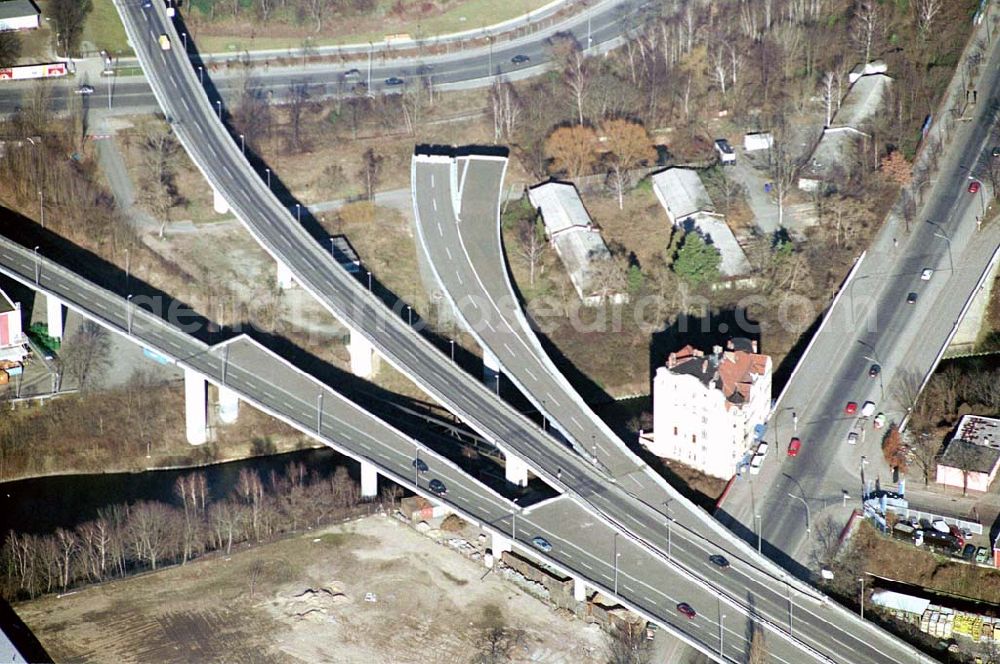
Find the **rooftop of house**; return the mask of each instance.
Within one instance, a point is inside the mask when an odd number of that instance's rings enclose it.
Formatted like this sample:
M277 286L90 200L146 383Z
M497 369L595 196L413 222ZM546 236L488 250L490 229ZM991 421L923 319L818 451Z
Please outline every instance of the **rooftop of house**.
M16 18L25 16L38 15L40 11L31 0L0 0L0 19L5 19Z
M845 96L831 122L831 127L849 127L860 131L864 123L877 113L892 79L883 73L876 73L862 76L855 81Z
M693 376L708 388L716 387L722 391L729 404L740 405L748 401L753 383L767 372L770 357L757 352L757 342L744 338L735 338L728 341L725 350L720 346L715 346L711 354L707 355L689 344L670 354L666 368L674 374Z
M685 228L686 232L695 229L708 242L718 250L721 256L720 271L726 276L737 276L746 274L751 271L751 266L745 253L732 231L724 219L709 217L701 217L690 223L691 228Z
M714 205L697 172L691 169L679 168L669 168L652 176L653 187L658 199L665 208L673 223L678 223L687 217L699 212L714 212Z
M534 207L541 211L547 234L552 238L564 231L574 227L589 228L592 224L592 220L584 205L574 185L570 183L551 181L532 188L528 191L529 199Z
M949 443L939 462L940 465L974 472L990 474L1000 459L1000 449L964 440L960 438L953 438Z

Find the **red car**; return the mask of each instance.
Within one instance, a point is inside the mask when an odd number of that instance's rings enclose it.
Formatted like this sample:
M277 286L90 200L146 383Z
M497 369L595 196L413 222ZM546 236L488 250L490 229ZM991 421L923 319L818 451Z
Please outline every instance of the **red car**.
M981 183L977 180L972 180L968 187L968 192L972 194L978 193L980 189Z
M677 605L677 610L688 618L693 619L697 616L696 612L689 604L682 602Z
M844 412L848 415L852 415L856 413L858 407L856 402L851 401L847 403Z
M801 440L797 437L793 437L790 442L788 448L787 453L789 457L794 457L798 455L801 445Z

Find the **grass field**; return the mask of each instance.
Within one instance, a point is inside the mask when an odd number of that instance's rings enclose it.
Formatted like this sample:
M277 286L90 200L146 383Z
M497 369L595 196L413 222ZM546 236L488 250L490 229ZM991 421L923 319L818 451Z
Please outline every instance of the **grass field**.
M112 0L93 0L93 9L87 20L84 30L83 41L93 43L98 51L102 50L116 54L120 52L124 55L131 54L124 28Z
M315 24L307 21L297 26L293 20L283 21L272 20L266 28L255 24L249 12L244 19L209 22L195 18L191 22L191 31L196 37L200 50L205 53L232 52L247 50L300 49L307 40L310 47L362 43L384 39L388 35L408 35L414 38L429 38L443 34L480 28L516 17L548 4L549 0L507 0L500 4L493 0L462 0L439 14L422 16L409 12L400 15L390 13L393 2L383 1L373 15L342 20L334 18L323 21L321 32L315 33Z

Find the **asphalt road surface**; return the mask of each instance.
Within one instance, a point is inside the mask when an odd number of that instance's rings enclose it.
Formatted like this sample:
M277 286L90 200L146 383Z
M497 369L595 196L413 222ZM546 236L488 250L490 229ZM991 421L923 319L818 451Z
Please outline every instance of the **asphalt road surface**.
M843 286L843 296L827 314L829 319L776 407L766 437L773 449L760 474L737 482L718 514L722 522L755 543L759 529L767 555L787 566L793 563L815 568L816 537L828 518L843 526L850 511L860 505L862 471L867 481L891 482L891 472L881 456L881 439L886 430L875 430L872 423L844 413L847 402L873 402L891 424L903 421L926 374L932 370L964 307L1000 244L1000 227L995 223L978 231L976 221L991 198L985 174L992 146L998 142L994 104L1000 97L1000 48L993 48L979 86L980 98L993 101L978 104L970 122L960 125L953 144L941 158L940 169L926 204L907 233L902 224L887 226L876 238L852 280ZM784 455L791 436L801 437L803 447L795 459ZM848 445L846 436L856 424L864 434L858 445ZM984 178L979 194L968 193L969 177ZM867 375L871 364L881 365L881 375L872 379ZM925 268L934 270L929 280L920 278ZM907 303L908 293L916 293L916 303Z
M380 60L376 54L370 73L371 92L396 93L430 84L440 89L488 86L492 83L491 75L517 78L540 74L551 60L549 42L553 34L566 32L573 35L582 47L586 47L590 35L590 47L596 52L612 47L621 36L638 24L653 5L649 0L620 0L570 17L551 27L513 40L496 43L493 47L479 47L431 56ZM259 63L249 71L253 83L277 102L283 101L296 86L305 85L312 99L363 91L359 84L367 84L369 77L368 56L358 56L356 61L344 63L309 63L304 66L265 66ZM101 78L77 76L52 83L52 108L61 111L68 108L79 85L88 84L94 87L94 94L81 101L91 108L107 109L108 86L111 90L112 111L122 113L154 112L160 109L148 82L141 77ZM204 70L204 76L215 88L225 104L235 103L244 89L246 72L241 65L216 71ZM0 86L0 114L10 114L23 105L22 97L36 85L34 81L19 82L1 81ZM399 77L404 83L399 86L386 86L386 80ZM174 38L173 49L183 49L183 40ZM529 57L527 62L516 63L511 60L516 56ZM345 79L345 73L357 69L358 75Z
M210 347L184 331L200 323L177 303L144 297L126 298L95 285L39 254L0 237L0 272L47 295L54 294L75 311L239 395L241 399L343 453L375 465L381 473L431 499L445 503L474 523L482 524L505 535L513 535L519 549L545 561L564 574L580 577L606 594L619 596L628 604L714 657L723 652L727 660L744 661L748 651L747 637L752 627L775 615L781 622L779 630L766 626L768 649L773 661L794 664L803 661L895 661L879 655L849 632L823 629L823 624L839 615L820 598L803 596L790 586L772 593L774 579L762 578L752 565L731 554L728 570L713 566L705 569L711 584L722 590L708 597L704 580L680 570L705 566L706 557L719 549L677 528L667 533L665 557L625 535L572 496L562 495L524 509L469 477L451 461L371 415L362 408L244 335ZM803 633L837 658L807 657L796 642L783 637L786 626L795 634ZM448 494L434 497L427 488L431 479L443 480ZM679 602L687 602L699 613L690 620L675 610ZM754 598L746 611L732 604L729 597L742 597L745 592ZM419 474L411 464L416 457L424 461L429 470ZM553 547L546 553L533 541L541 536Z
M568 490L591 513L611 520L621 535L656 556L663 556L663 520L659 513L616 484L589 463L547 435L458 368L340 268L309 234L300 227L252 170L217 118L218 108L205 97L185 55L176 50L162 51L155 40L159 34L170 33L174 44L180 43L157 3L148 12L135 3L118 3L119 11L160 104L195 164L267 251L288 266L300 284L338 318L369 340L383 357L494 443L510 449L553 485ZM836 606L825 606L823 618L812 618L810 627L790 638L789 644L800 649L799 657L813 655L807 642L833 659L855 661L913 661L918 656L902 643ZM755 613L780 640L784 634L784 612L772 620L772 612L761 613L751 607L768 605L765 595L777 596L773 603L781 603L773 570L726 534L716 530L714 538L734 552L728 555L772 572L753 571L760 577L761 595L747 594L743 581L735 598L711 582L707 561L702 559L699 568L678 568L680 574L690 574L732 606L734 612ZM675 514L710 530L718 527L684 500L676 500ZM680 521L676 530L702 541Z

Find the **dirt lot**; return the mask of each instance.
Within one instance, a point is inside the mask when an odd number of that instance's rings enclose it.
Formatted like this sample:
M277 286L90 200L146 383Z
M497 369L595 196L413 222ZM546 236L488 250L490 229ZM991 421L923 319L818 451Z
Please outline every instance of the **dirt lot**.
M484 577L485 568L387 517L372 517L224 557L215 557L157 573L91 588L61 598L51 597L14 607L56 661L81 660L140 662L242 661L247 662L467 662L474 651L482 617L502 615L507 627L524 631L524 648L515 653L514 661L551 662L598 662L603 652L603 638L595 627L557 615L551 608L490 574ZM251 581L257 569L259 577L251 594ZM366 601L366 593L374 593L374 602Z

